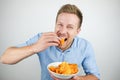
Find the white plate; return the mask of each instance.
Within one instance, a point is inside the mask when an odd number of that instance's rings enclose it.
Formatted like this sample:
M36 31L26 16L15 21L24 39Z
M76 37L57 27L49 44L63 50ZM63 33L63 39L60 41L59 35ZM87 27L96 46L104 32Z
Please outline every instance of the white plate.
M63 62L54 62L49 64L48 64L47 68L50 73L54 76L61 79L69 79L78 74L80 70L78 67L78 72L74 74L64 75L66 74L60 74L53 72L50 70L49 69L50 66L55 66L56 67Z

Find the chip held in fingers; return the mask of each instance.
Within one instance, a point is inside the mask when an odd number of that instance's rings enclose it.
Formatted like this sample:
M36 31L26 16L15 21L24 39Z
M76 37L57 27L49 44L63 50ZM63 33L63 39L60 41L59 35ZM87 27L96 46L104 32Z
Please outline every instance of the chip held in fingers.
M65 38L61 38L60 41L60 45L62 46L65 42Z

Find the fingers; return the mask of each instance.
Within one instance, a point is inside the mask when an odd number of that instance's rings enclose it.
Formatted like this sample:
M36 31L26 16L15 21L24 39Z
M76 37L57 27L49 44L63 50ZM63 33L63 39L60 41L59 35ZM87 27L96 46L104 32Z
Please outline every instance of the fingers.
M73 78L69 80L84 80L82 79L78 76L73 76L75 77L71 77Z
M71 80L78 80L77 77L78 76L75 76L70 79Z
M47 33L43 33L42 35L47 36L57 36L57 34L53 32L45 32Z
M53 43L58 43L59 44L60 43L57 37L55 36L47 36L45 40L48 42Z
M55 43L55 45L60 43L56 33L52 32L46 32L48 33L43 33L41 38L46 42L49 43L53 43L53 46Z
M39 52L44 50L50 46L58 46L59 45L59 41L57 37L57 34L53 32L46 32L48 33L43 33L37 42L32 45L32 47L34 51L35 52Z
M36 43L32 45L34 49L34 52L39 52L44 50L50 46L60 46L61 42L60 43L60 38L58 37L56 33L52 32L46 32L45 34L44 32ZM63 45L63 42L62 43Z

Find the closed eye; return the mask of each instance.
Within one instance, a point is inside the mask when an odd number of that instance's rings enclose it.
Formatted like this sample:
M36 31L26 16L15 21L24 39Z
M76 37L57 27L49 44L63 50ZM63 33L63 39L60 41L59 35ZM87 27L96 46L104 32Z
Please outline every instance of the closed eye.
M73 27L71 26L67 26L68 29L73 29Z
M60 23L56 25L60 26L64 26Z

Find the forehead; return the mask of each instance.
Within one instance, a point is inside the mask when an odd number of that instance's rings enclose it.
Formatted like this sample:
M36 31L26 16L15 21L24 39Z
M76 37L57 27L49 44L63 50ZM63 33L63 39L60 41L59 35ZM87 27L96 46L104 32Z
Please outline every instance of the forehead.
M57 22L60 22L66 24L72 24L77 26L79 22L79 17L78 19L77 15L70 13L62 13L58 15Z

